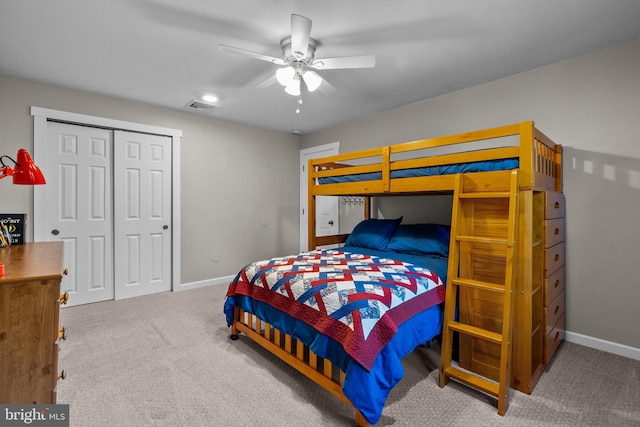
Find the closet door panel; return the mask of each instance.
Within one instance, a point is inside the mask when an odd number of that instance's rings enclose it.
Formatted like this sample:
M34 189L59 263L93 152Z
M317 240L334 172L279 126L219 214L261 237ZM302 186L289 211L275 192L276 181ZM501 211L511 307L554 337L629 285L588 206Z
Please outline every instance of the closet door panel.
M119 131L115 131L114 184L117 191L114 199L115 231L115 257L116 273L115 290L117 299L171 290L171 179L171 139L167 137Z
M110 130L49 121L47 128L45 205L46 209L46 238L50 241L64 241L64 263L69 273L62 281L62 292L69 291L69 306L114 299L112 243L112 190L111 181L113 136Z

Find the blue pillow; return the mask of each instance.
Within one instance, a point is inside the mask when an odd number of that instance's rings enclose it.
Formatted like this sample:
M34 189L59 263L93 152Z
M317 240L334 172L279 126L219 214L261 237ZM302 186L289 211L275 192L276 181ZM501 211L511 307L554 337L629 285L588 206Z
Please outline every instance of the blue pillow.
M402 217L395 219L368 219L361 222L354 228L344 245L345 246L351 246L367 248L382 251L386 251L390 238L402 220Z
M420 255L433 256L445 258L448 256L450 233L450 227L437 224L404 224L398 226L394 233L391 237L387 249L388 251Z

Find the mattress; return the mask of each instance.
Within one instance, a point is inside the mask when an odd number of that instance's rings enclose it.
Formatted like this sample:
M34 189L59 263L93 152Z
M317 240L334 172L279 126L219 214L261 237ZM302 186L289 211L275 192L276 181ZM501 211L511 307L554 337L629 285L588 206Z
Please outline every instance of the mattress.
M486 172L517 169L520 161L516 158L505 159L462 163L455 164L396 170L390 172L391 179L430 176L477 172ZM319 178L319 184L325 184L379 180L383 177L381 172L366 173Z

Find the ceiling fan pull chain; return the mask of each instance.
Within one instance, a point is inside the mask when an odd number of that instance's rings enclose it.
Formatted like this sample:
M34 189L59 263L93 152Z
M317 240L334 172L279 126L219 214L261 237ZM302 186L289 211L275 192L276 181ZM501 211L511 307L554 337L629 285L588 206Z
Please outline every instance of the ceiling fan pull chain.
M301 93L299 96L298 94L297 101L296 114L299 114L301 110L300 107L301 104L303 103Z

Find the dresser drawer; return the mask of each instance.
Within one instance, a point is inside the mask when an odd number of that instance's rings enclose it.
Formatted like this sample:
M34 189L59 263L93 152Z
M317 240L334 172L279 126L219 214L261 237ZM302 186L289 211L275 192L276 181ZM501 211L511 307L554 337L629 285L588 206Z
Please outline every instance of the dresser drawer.
M565 201L564 194L559 192L545 192L545 206L544 219L552 219L556 218L565 217Z
M564 265L565 253L565 246L564 242L555 245L544 250L545 258L544 273L545 277L547 277Z
M551 276L544 278L544 306L548 307L557 296L561 292L565 289L565 267L563 266L555 271Z
M550 334L552 330L562 316L564 316L565 310L565 292L563 291L554 299L550 305L544 308L544 316L546 327L546 335Z
M565 334L565 316L563 315L558 321L549 334L545 336L544 345L544 364L547 365L555 353L558 347L564 338Z
M545 243L545 247L550 247L564 241L565 237L565 218L557 218L555 219L545 220L544 223Z

